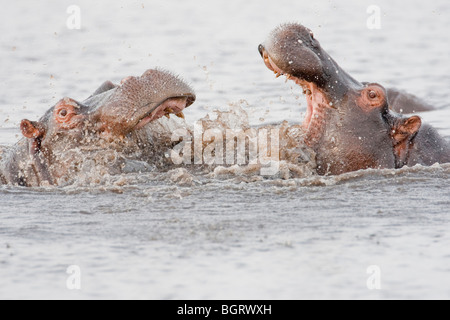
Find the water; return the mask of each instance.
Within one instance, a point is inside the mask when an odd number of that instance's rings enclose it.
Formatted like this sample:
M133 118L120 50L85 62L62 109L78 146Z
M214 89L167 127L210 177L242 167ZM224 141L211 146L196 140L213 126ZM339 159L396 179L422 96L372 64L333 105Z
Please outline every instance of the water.
M34 188L0 187L0 298L72 298L205 299L228 298L261 299L341 298L395 299L450 298L449 165L439 165L429 168L418 167L399 170L369 170L336 177L276 178L268 179L255 174L215 174L179 169L166 173L129 174L118 177L104 177L100 184L87 181L61 188ZM1 0L0 83L0 144L12 145L19 139L18 124L22 118L36 120L52 105L65 95L82 101L105 80L119 81L127 75L140 75L146 69L158 66L178 73L196 89L198 100L185 113L190 124L216 109L229 110L230 104L241 106L249 115L252 126L286 121L301 122L306 103L295 85L276 78L264 67L256 47L276 25L288 21L299 21L312 29L324 48L355 78L404 89L426 99L438 108L422 117L450 138L449 115L449 26L450 4L446 1L398 3L377 1L382 10L381 30L369 30L366 26L368 1L275 1L75 1L81 10L81 31L66 28L67 8L73 1L8 2ZM66 269L72 265L80 266L82 290L68 290ZM368 290L369 266L379 267L381 290Z

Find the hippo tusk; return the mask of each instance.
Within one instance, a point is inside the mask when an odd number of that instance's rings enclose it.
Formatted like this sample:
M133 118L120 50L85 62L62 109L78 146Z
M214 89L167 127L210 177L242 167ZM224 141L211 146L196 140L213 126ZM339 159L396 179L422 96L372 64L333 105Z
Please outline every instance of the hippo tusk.
M293 79L294 81L296 78L289 74L284 75L286 76L286 78L285 82L286 84L289 80Z
M170 119L170 114L175 112L173 110L173 109L169 107L170 108L168 108L164 111L166 112L165 117L168 117L166 118Z
M176 117L180 118L185 119L185 114L184 116L183 112L179 112L181 113L177 113L176 116Z

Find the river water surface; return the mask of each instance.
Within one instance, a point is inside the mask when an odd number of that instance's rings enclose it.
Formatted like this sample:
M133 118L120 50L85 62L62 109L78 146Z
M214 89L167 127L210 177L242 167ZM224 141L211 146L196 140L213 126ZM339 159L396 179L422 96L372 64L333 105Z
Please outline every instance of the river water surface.
M98 183L84 181L59 188L38 188L0 187L0 299L104 299L419 299L450 299L450 165L436 165L428 168L418 167L396 170L367 170L335 177L266 177L234 171L201 173L191 168L181 168L166 172L131 173L118 177L102 177ZM118 82L127 75L141 75L147 68L160 67L178 73L196 89L197 101L185 112L187 122L191 124L217 109L224 111L239 106L249 115L251 125L273 124L286 120L294 124L302 121L307 104L295 84L276 78L263 64L257 49L271 30L282 22L298 21L312 29L324 48L340 65L357 79L400 88L416 94L436 106L436 111L420 115L449 138L450 52L450 3L444 0L407 2L376 1L381 11L381 29L372 30L367 27L369 1L198 1L24 1L1 1L0 28L0 145L13 145L19 138L18 124L23 117L34 121L65 95L82 101L105 80ZM81 14L81 30L70 30L66 24L69 5L79 6Z

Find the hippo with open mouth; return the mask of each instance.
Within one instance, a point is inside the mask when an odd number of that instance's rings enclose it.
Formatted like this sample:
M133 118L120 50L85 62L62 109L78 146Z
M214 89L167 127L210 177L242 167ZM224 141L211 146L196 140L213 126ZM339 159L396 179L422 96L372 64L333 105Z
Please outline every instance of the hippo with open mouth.
M112 150L105 162L114 162L117 153L133 154L140 160L148 160L150 147L144 132L148 124L171 114L184 118L182 111L193 103L196 97L189 85L170 73L160 70L148 70L142 76L125 78L119 86L107 81L87 99L81 102L68 98L63 98L38 121L22 120L20 127L24 137L15 145L5 152L0 163L0 177L2 182L24 186L56 185L64 183L64 178L75 174L85 161L91 161L96 152ZM120 173L120 166L115 168L115 173Z
M318 174L340 174L361 169L376 168L400 168L404 166L427 165L450 162L450 144L430 126L423 123L419 116L406 117L391 110L427 110L428 106L413 96L393 89L387 90L379 84L359 82L343 70L322 48L309 29L299 24L286 24L274 29L265 44L259 46L259 51L267 67L278 76L284 75L302 87L307 99L307 111L303 126L305 133L305 143L316 152L317 170ZM396 101L396 107L389 103L391 99Z

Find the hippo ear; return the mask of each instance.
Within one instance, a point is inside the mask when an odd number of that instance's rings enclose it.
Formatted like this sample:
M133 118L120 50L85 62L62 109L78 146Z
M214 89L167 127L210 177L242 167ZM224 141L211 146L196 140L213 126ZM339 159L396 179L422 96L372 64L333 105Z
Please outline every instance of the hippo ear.
M394 141L394 144L398 145L406 142L410 142L416 135L420 129L422 124L421 118L417 116L411 116L413 117L402 119L396 123L393 129L391 134Z
M38 122L31 121L26 119L25 119L21 121L21 123L20 128L22 133L26 138L35 139L41 138L45 133L44 129L40 126Z
M117 87L117 85L116 85L110 81L106 81L91 95L88 99L94 96L101 94Z
M407 162L409 151L412 142L421 128L422 122L421 118L417 116L411 116L413 117L398 120L394 125L391 132L391 136L393 140L394 154L396 158L396 167L400 168L404 166Z
M42 139L45 134L45 131L39 122L30 121L30 120L25 119L21 121L21 125L20 126L22 134L31 141L30 148L30 153L33 154L40 152L41 143Z

